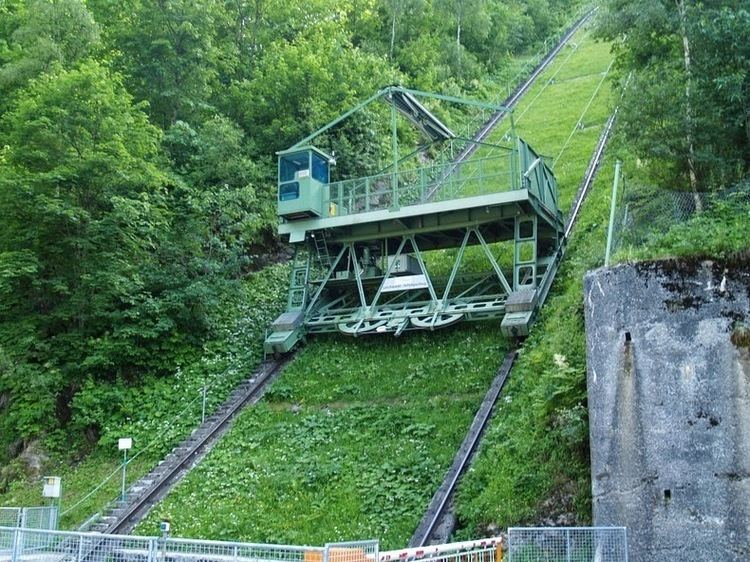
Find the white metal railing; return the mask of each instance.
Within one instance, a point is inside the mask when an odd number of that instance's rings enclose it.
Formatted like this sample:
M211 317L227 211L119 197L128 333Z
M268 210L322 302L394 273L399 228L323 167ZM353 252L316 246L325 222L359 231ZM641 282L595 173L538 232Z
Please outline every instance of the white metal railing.
M53 530L57 528L58 516L58 508L55 506L41 507L0 507L0 527L15 527L35 529L46 529Z
M0 562L164 562L177 560L186 562L378 562L378 541L363 541L343 543L331 543L321 547L246 543L158 537L116 535L0 527Z
M411 562L427 560L434 562L501 562L502 556L503 541L501 537L494 537L485 539L419 547L381 552L379 558L379 562Z

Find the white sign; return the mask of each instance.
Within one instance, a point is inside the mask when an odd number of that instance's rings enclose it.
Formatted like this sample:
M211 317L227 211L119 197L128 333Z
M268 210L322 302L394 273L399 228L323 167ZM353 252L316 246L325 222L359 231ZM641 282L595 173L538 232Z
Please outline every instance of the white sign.
M43 497L48 498L59 498L61 491L61 477L44 477L43 493Z
M120 438L118 441L118 449L121 450L128 450L132 448L132 438Z
M383 284L382 292L388 292L401 291L426 288L429 286L425 274L419 274L421 275L416 275L393 277L386 279Z

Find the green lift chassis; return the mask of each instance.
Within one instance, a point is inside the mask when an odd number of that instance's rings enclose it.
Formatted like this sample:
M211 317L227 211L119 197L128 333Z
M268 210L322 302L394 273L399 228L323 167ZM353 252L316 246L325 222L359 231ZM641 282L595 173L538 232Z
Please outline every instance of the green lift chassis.
M279 155L279 232L294 248L287 308L271 326L265 341L266 353L287 353L307 334L338 332L354 336L381 333L398 335L407 330L440 328L465 320L501 320L501 331L508 336L524 336L546 296L560 259L564 224L559 207L556 180L543 159L514 134L510 146L487 145L465 157L430 166L407 167L398 160L382 174L330 183L329 168L333 159L309 143L314 134ZM455 142L458 138L417 101L418 96L452 100L446 97L390 86L369 99L385 98L393 108L395 153L395 110L402 113L433 141ZM441 259L442 275L431 274L431 250L448 250L453 264L448 270ZM507 242L512 249L512 270L503 271L496 257L497 242ZM467 248L475 246L472 273L466 273ZM477 274L477 255L487 267Z

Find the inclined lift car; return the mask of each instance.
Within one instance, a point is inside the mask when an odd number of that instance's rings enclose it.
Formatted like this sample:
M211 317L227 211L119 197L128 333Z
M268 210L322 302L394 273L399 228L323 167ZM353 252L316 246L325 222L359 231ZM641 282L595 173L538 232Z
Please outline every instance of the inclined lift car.
M265 340L266 353L287 353L306 335L332 331L355 336L367 334L400 334L407 330L432 330L467 320L498 320L505 336L524 336L546 296L560 257L564 223L559 209L557 183L546 161L517 136L512 124L505 144L492 144L458 136L421 102L464 104L493 112L509 110L488 104L393 86L387 87L290 148L278 153L278 197L279 233L294 249L286 311L273 322ZM311 143L314 139L331 132L351 115L381 100L390 106L392 162L378 174L331 182L332 156ZM422 140L416 150L398 159L398 118L406 118ZM432 250L447 250L453 266L437 275L430 256ZM468 253L487 264L483 272L465 272ZM504 268L497 258L499 242L506 242Z

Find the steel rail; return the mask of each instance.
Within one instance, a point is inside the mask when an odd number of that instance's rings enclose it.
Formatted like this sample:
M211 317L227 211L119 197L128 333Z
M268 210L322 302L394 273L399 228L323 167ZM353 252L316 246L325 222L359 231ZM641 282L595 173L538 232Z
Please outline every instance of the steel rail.
M173 466L165 471L153 485L131 505L126 506L125 510L116 519L103 533L108 534L117 534L126 532L146 515L151 508L170 491L184 475L178 474L183 471L189 471L192 467L188 465L195 460L202 458L229 427L231 421L243 408L254 400L260 398L268 385L276 378L292 358L294 354L275 360L268 360L263 362L256 371L256 377L243 398L235 403L214 423L210 431L185 452Z
M528 90L539 76L549 65L552 61L573 36L595 12L598 8L594 7L578 19L569 29L551 50L545 56L526 81L522 84L509 96L505 99L501 105L508 108L512 108ZM485 139L492 130L507 113L504 109L492 115L475 136L475 141L481 141ZM476 148L475 144L469 147L468 155L474 152ZM460 158L463 153L459 153Z
M417 529L409 542L409 547L422 547L428 542L442 521L447 507L459 480L472 459L493 411L498 398L517 356L517 351L513 350L506 355L496 374L490 387L481 404L445 478L443 483L433 497Z
M449 170L445 172L444 177L424 196L424 201L430 201L436 194L444 182L460 164L469 158L477 149L486 138L515 105L530 88L542 72L547 69L550 64L572 37L595 12L598 8L594 7L576 21L545 56L535 68L525 82L518 86L499 106L506 108L494 113L480 128L474 136L472 141L456 156Z
M434 537L435 532L444 522L445 516L459 480L474 456L481 437L492 415L495 405L517 355L517 351L512 351L505 358L466 435L442 484L433 497L421 521L409 543L409 547L422 547ZM617 107L605 124L576 195L567 221L563 239L551 268L551 275L546 277L540 289L539 303L543 303L551 285L564 254L569 236L579 217L580 210L590 190L600 166L606 146L613 130L618 109Z

